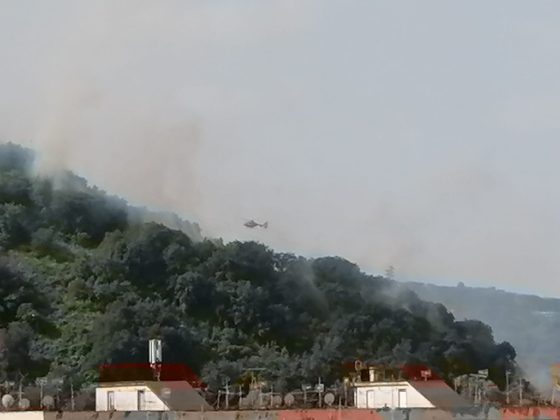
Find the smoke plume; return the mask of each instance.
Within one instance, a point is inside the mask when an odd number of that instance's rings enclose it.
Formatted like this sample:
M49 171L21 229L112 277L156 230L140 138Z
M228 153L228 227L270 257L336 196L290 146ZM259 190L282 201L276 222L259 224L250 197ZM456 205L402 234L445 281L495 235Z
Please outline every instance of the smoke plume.
M29 145L41 152L43 171L67 167L104 189L136 204L171 211L200 224L206 236L259 240L277 249L313 256L336 253L358 263L369 272L381 272L390 265L397 267L399 278L492 284L508 289L558 295L558 249L560 196L555 189L558 125L551 110L558 108L558 86L551 84L560 61L553 55L560 31L546 8L489 7L482 18L475 4L463 4L460 8L388 4L341 5L335 2L291 1L268 4L260 2L118 2L101 1L84 6L62 1L56 7L20 2L4 6L0 22L4 35L0 40L5 66L0 67L0 139ZM271 223L268 230L248 230L242 225L248 218Z

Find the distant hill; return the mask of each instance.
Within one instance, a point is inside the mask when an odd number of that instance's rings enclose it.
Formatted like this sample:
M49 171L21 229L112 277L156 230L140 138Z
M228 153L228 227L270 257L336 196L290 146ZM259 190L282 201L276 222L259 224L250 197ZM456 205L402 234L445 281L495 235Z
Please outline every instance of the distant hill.
M541 389L550 389L550 365L554 363L560 363L560 299L546 298L530 295L525 295L508 292L494 288L466 287L461 283L456 287L441 286L413 282L404 284L413 291L422 299L444 304L458 320L476 318L491 326L496 339L510 342L516 349L518 362L525 371L526 375Z

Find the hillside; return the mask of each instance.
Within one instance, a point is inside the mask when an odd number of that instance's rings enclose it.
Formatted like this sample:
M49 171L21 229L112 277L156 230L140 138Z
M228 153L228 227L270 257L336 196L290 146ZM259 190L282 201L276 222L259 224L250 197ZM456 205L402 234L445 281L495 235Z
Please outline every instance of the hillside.
M535 383L546 389L550 389L550 365L554 363L560 363L560 338L555 333L560 328L560 299L542 298L537 296L516 294L493 288L481 288L467 287L460 283L457 287L450 287L416 283L405 284L423 299L444 304L454 315L458 319L467 319L475 317L491 326L497 338L511 343L516 349L518 353L518 361L527 376Z
M388 279L364 274L356 265L337 257L307 259L289 254L277 254L260 243L211 241L149 221L150 214L128 206L124 201L105 194L69 172L53 179L33 175L33 153L10 143L0 146L0 380L18 380L22 374L28 382L41 375L62 376L78 386L96 381L98 365L105 363L147 361L147 339L159 336L164 340L164 360L189 364L214 389L228 380L236 381L250 368L265 368L263 376L279 390L315 381L319 375L327 384L341 378L343 364L359 358L378 363L428 363L444 378L489 367L492 379L502 385L505 369L514 367L515 351L507 342L496 343L488 326L478 321L457 321L443 305L423 301L414 293Z

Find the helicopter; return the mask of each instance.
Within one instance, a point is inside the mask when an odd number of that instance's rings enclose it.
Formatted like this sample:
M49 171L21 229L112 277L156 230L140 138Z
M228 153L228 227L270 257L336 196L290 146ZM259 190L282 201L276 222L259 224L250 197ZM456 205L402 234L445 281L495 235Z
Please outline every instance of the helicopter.
M265 229L269 228L268 227L268 222L260 223L256 222L252 219L244 223L244 226L252 229L257 227L261 227Z

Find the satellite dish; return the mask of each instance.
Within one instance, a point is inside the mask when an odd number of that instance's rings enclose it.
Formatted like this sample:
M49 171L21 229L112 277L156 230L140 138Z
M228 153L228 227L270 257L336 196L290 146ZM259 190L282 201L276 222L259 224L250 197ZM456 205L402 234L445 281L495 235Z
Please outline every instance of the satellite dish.
M293 394L289 393L285 395L284 400L285 405L290 407L291 406L294 404L295 400L295 398Z
M26 398L24 398L18 401L18 407L23 410L25 410L29 408L30 406L30 400Z
M2 396L1 402L3 407L7 409L11 407L14 403L15 401L14 397L8 394L6 394Z
M335 401L335 396L334 394L329 392L325 394L324 399L325 404L329 406L332 406Z
M54 407L54 404L55 402L53 397L49 395L45 395L42 400L42 406L49 409Z
M282 402L282 397L278 395L277 395L272 398L272 405L276 407L281 406Z

